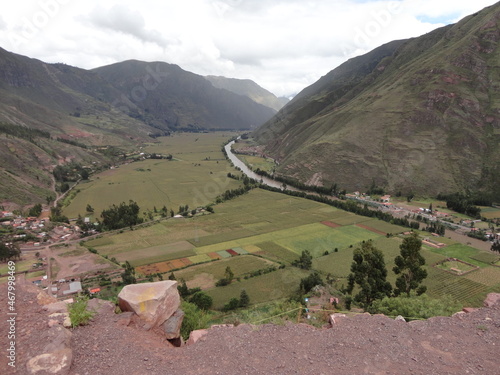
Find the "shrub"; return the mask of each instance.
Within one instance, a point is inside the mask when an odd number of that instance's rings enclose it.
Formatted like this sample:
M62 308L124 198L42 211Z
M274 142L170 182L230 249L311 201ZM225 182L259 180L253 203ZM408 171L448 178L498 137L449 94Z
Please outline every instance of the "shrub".
M78 297L74 303L68 305L68 309L72 327L74 328L78 326L85 325L92 319L95 314L94 311L87 310L88 297Z
M208 327L208 324L211 318L211 314L203 310L200 310L195 304L183 301L181 304L181 308L185 315L181 326L181 335L185 341L188 339L191 331L206 328Z

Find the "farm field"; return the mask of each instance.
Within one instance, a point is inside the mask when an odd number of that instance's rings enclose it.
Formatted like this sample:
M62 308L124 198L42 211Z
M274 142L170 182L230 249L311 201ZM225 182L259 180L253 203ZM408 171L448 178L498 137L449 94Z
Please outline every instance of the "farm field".
M330 273L338 280L337 284L345 282L349 273L354 249L364 241L373 240L376 247L383 251L388 272L388 280L394 285L396 277L392 270L402 239L398 234L409 230L389 223L343 211L321 203L260 189L254 189L246 194L214 206L215 214L203 213L194 217L162 220L148 226L88 241L85 246L94 248L103 256L113 257L121 262L128 261L143 275L175 272L177 279L184 278L190 287L200 287L213 297L215 307L222 307L232 297L238 298L242 289L246 289L253 304L286 297L297 288L301 279L310 273L290 265L305 250L309 250L313 256L313 268L325 276ZM226 190L241 186L240 182L226 177L228 172L235 173L225 160L220 150L222 144L229 136L223 137L219 134L186 134L163 138L160 144L150 144L144 151L173 154L177 161L149 160L120 167L121 172L111 171L104 172L96 183L101 189L122 190L119 185L128 186L128 179L134 184L149 186L141 191L143 202L149 202L143 209L161 208L163 204L177 212L178 205L189 204L192 208L197 206L197 192L201 192L206 200L203 204L211 203L215 197ZM422 250L429 276L424 282L430 296L438 298L447 294L467 305L478 306L488 291L500 291L500 269L492 265L499 257L442 237L434 239L447 245L440 249L424 246ZM464 275L454 275L433 265L451 256L481 268ZM224 287L214 287L215 281L223 277L224 270L229 265L240 280ZM270 265L285 265L285 268L264 275L243 279L246 273L265 268ZM67 210L86 194L82 184L82 189ZM160 203L149 204L157 201L154 194L168 193ZM89 202L99 213L99 204ZM149 176L152 181L146 183L142 176ZM156 193L151 190L153 185L157 186ZM424 231L421 237L430 237ZM141 201L133 195L141 207Z
M235 172L227 163L221 149L222 144L233 135L228 132L206 134L182 134L169 137L161 137L158 144L152 144L143 151L174 155L172 161L167 160L149 159L120 166L93 176L89 182L83 182L77 186L80 191L71 202L62 212L70 218L76 218L79 214L85 217L87 204L93 206L96 218L105 209L112 205L127 202L131 199L137 202L142 211L160 209L164 206L177 212L180 205L189 205L192 209L212 202L216 196L228 189L233 189L242 186L240 182L227 177L227 172Z

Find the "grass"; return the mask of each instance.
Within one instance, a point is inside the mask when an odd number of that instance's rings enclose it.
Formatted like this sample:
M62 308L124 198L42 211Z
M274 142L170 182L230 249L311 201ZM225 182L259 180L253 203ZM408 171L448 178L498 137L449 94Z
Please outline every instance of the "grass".
M211 203L217 195L222 194L225 190L240 187L241 183L227 177L227 172L235 172L227 163L221 151L221 144L233 135L228 132L209 134L184 134L171 137L162 137L159 143L146 148L146 151L174 155L177 161L159 160L151 159L124 165L112 170L108 170L92 177L90 182L77 186L81 191L64 210L64 214L71 218L76 217L80 214L84 217L86 210L86 206L89 202L95 210L94 217L112 204L127 202L131 199L135 200L143 211L148 210L159 209L165 205L177 212L179 206L187 204L193 208Z
M217 280L223 278L226 268L230 267L234 274L234 278L242 277L251 272L256 270L265 268L273 264L272 263L258 257L250 255L242 255L209 263L202 266L202 272L211 275L213 279ZM194 279L200 272L200 266L195 267L191 267L184 270L178 271L175 274L178 279L183 279L188 282Z
M466 245L460 244L454 244L440 249L430 248L432 252L434 252L445 256L446 258L453 257L480 267L488 266L481 261L474 259L480 252L480 250L471 247Z
M463 262L454 260L450 260L442 263L441 263L435 267L437 267L444 270L453 272L458 273L462 273L474 270L477 267L475 267Z
M291 293L297 289L301 279L307 276L309 273L294 267L289 267L260 276L251 278L246 280L242 279L241 282L234 282L228 286L213 288L205 292L213 298L214 308L220 309L232 298L239 298L241 290L245 289L250 297L250 303L255 304L276 300L288 297Z

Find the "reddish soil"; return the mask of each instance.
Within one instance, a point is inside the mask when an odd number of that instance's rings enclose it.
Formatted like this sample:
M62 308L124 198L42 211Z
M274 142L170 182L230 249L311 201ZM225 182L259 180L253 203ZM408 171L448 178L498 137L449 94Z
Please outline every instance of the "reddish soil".
M322 221L321 224L323 224L332 228L342 227L341 226L341 225L328 221Z
M386 232L380 231L369 226L368 226L361 224L354 224L359 227L373 232L379 234L384 235L388 234Z
M239 255L237 252L231 249L227 249L229 250L225 250L232 256L236 256Z
M235 328L222 327L213 329L195 345L174 348L153 333L122 323L127 320L109 310L97 315L90 325L74 329L72 339L73 360L70 375L101 374L310 374L500 374L500 359L498 352L500 341L500 303L493 307L480 309L451 318L437 318L409 323L399 322L383 316L358 315L354 317L337 319L338 324L329 329L318 329L302 324L290 324L283 326L266 325L260 326L241 325ZM6 355L0 356L0 370L2 374L27 374L26 363L30 358L41 353L47 343L48 327L47 315L36 302L36 294L18 286L16 304L19 313L17 324L17 372L8 369ZM0 321L2 349L6 347L7 322L3 317ZM5 318L7 304L5 288L2 284L0 296L0 309Z

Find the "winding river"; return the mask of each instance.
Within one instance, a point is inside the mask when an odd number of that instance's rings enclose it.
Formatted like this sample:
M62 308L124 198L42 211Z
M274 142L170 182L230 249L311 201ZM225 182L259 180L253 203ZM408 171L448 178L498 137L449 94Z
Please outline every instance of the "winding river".
M225 145L225 150L227 155L235 167L238 167L244 174L250 178L260 181L265 184L269 186L282 189L283 188L283 184L279 182L264 176L260 176L251 170L233 153L231 148L235 141L232 141ZM287 190L298 191L302 191L295 188L287 185Z

